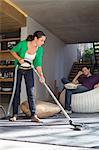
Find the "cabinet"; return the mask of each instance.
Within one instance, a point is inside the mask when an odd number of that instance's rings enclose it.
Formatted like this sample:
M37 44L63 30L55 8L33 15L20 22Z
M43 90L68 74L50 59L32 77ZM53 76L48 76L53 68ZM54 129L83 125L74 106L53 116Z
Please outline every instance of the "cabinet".
M4 39L0 40L1 47L0 52L0 94L6 95L8 94L12 94L14 74L14 58L11 53L10 50L16 43L17 45L17 41L18 43L20 39L18 38L10 38L8 39Z

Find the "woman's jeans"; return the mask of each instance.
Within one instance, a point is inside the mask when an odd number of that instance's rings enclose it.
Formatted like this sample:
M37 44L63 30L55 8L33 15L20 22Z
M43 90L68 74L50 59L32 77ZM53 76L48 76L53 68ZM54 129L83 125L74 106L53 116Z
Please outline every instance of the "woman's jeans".
M80 85L76 88L78 89L66 89L65 96L65 109L70 111L71 109L71 102L72 94L82 93L88 91L88 88L85 87L81 85Z
M22 76L24 76L26 87L27 95L29 106L31 112L31 116L34 116L35 114L35 103L34 88L34 80L33 69L26 70L20 69L18 69L17 72L17 79L16 88L13 101L13 115L18 114L18 105L20 104L20 100L21 86Z

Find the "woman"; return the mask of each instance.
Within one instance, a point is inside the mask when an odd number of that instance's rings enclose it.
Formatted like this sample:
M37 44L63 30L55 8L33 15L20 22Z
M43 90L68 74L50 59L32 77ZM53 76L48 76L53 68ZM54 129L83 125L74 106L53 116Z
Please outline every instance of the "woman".
M26 87L28 100L29 106L31 113L31 121L38 122L40 122L40 119L37 117L36 112L35 106L34 89L34 78L32 65L33 65L39 74L41 83L42 82L45 82L45 79L42 70L42 61L43 49L42 45L43 45L46 39L46 38L45 34L41 31L36 31L33 35L29 35L26 40L19 42L11 51L12 55L14 56L16 60L15 62L18 66L17 75L16 87L13 102L13 117L12 117L8 120L12 121L16 121L18 112L18 106L20 103L20 98L21 86L22 76L24 76Z

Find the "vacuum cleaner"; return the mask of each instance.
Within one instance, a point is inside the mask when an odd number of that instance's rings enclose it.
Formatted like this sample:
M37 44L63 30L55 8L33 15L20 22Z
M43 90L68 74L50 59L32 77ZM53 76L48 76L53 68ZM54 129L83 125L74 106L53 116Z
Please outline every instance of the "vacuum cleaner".
M68 120L70 125L73 126L73 130L79 131L83 129L84 127L85 129L85 125L83 124L73 123L72 119L70 117L60 103L53 93L49 87L46 83L47 82L43 82L43 84L49 93L52 97L56 103L60 108L62 111L64 115ZM7 115L5 116L9 116L11 107L12 105L14 95L16 87L17 76L18 64L15 69L15 73L14 82L13 91L10 102L8 108ZM40 77L37 71L32 64L31 66L36 74L39 78L40 80ZM27 63L30 64L30 62L29 62L26 60L27 61L23 60Z
M70 125L73 126L73 130L79 131L85 128L87 127L83 124L80 124L76 123L78 124L74 123L73 122L72 120L65 110L58 100L49 87L46 83L45 81L43 84L49 93L52 97L56 103L60 108L62 111L64 115L68 120ZM34 71L37 75L39 77L40 79L40 77L37 71L34 67L33 65L32 67Z

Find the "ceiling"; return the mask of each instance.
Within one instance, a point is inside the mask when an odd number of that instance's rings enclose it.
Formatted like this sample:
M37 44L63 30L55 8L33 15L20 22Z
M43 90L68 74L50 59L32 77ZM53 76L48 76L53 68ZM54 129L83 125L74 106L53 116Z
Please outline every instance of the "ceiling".
M0 0L0 9L1 7L0 12L0 31L1 35L3 33L9 32L13 32L14 30L14 32L19 30L19 28L25 25L26 25L26 17L13 7L4 1L2 0Z
M1 29L2 33L5 32L12 32L18 30L20 27L19 23L15 20L11 18L11 17L7 15L3 12L1 12L0 15L0 19Z
M99 0L11 0L11 2L13 2L17 5L30 16L34 19L39 23L50 31L64 42L67 43L75 43L88 42L99 41Z

